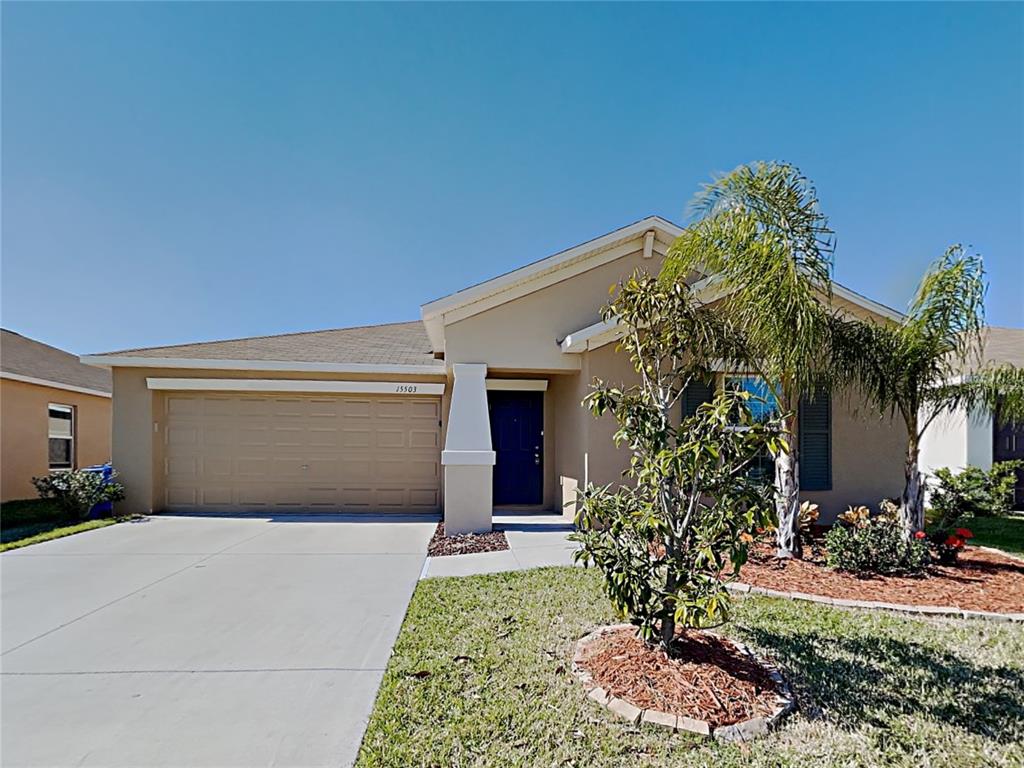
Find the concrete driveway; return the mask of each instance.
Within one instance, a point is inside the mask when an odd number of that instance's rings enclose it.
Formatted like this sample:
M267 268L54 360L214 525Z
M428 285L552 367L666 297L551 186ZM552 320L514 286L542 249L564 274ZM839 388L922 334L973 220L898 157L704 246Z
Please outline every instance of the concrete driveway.
M343 766L353 762L385 666L425 558L426 546L436 523L417 518L310 517L306 518L158 517L102 529L0 555L0 645L2 673L0 696L0 762L6 766Z

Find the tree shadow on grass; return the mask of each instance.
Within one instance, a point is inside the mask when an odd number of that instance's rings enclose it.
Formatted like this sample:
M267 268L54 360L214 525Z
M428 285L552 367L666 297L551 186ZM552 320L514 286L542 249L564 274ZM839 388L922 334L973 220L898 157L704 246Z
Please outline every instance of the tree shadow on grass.
M817 704L839 727L852 730L863 723L887 729L895 718L904 715L921 715L1007 744L1024 739L1024 671L1010 667L976 665L964 657L916 643L876 634L869 636L844 636L818 631L780 633L764 627L738 627L748 641L768 651L777 660L801 700L803 709Z

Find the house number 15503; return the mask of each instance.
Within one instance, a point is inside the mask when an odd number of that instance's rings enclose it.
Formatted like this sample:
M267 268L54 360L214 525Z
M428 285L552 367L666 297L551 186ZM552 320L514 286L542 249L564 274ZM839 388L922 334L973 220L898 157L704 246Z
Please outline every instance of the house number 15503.
M417 386L410 384L400 384L396 386L396 393L404 393L411 394L417 392Z

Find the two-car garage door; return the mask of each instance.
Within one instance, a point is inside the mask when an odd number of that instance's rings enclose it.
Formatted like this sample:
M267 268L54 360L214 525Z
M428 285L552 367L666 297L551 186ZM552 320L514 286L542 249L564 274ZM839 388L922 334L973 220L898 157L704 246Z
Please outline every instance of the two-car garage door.
M167 510L285 511L290 510L432 512L440 509L440 399L431 397L339 395L261 395L170 392L164 396L164 503Z

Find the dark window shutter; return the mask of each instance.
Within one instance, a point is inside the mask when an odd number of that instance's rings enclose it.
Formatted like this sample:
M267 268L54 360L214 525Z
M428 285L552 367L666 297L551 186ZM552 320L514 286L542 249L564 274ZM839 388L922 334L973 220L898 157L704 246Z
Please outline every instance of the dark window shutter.
M831 400L828 391L819 391L813 400L806 397L801 398L798 414L799 464L800 490L817 491L830 490L832 486L831 465Z
M697 381L693 381L684 389L682 400L683 418L688 418L695 415L698 407L703 403L711 401L714 397L715 391L713 385Z

